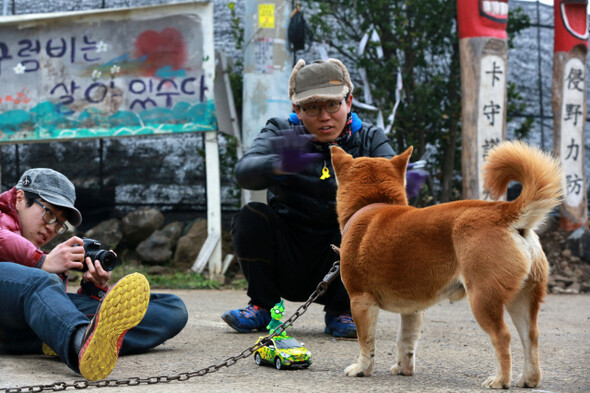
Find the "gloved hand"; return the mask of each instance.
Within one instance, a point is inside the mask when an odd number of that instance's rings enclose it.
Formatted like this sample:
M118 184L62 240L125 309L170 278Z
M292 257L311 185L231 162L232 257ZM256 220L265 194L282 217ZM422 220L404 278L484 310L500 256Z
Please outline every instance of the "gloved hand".
M409 162L408 167L406 174L406 193L408 199L412 199L416 197L425 183L427 178L428 178L429 174L426 170L422 169L424 163L420 162L410 163Z
M301 171L314 161L321 159L323 157L321 153L311 153L311 135L303 133L302 127L296 127L291 129L280 130L278 137L273 138L272 143L274 151L280 158L280 164L278 170L285 173L297 173Z

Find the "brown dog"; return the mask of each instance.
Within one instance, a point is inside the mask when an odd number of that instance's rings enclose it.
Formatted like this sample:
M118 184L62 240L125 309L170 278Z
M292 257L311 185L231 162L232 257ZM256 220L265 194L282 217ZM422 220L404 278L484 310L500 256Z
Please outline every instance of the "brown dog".
M369 376L374 368L375 332L379 308L401 314L401 322L397 337L398 361L391 369L392 374L413 375L415 365L415 352L425 309L444 299L458 300L466 296L479 326L490 336L496 354L496 374L483 382L482 387L509 388L511 383L510 333L503 319L504 307L508 310L519 334L524 348L524 370L517 383L518 387L536 387L541 379L538 352L537 315L546 290L548 263L534 229L559 202L561 197L561 173L558 163L540 151L519 142L504 142L489 153L484 171L484 182L492 197L497 198L505 192L509 182L514 179L522 184L522 193L512 202L472 200L459 201L422 208L408 206L405 190L405 175L412 148L391 159L362 157L355 159L336 146L331 149L332 161L338 183L337 212L342 233L341 254L341 277L350 296L352 313L357 328L360 351L358 362L345 369L347 376Z

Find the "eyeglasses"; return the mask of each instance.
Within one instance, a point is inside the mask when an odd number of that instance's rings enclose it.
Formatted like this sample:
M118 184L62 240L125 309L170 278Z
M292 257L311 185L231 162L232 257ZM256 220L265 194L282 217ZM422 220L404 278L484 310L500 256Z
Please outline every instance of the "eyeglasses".
M42 216L43 219L46 224L55 224L54 228L57 234L61 234L65 233L68 229L67 225L65 223L58 220L54 212L43 204L39 200L35 199L34 202L43 208L44 212Z
M322 105L318 104L311 104L304 106L299 106L307 115L311 117L315 117L319 115L322 109L323 108L327 113L331 114L335 113L339 110L344 99L338 102L334 101L326 103Z

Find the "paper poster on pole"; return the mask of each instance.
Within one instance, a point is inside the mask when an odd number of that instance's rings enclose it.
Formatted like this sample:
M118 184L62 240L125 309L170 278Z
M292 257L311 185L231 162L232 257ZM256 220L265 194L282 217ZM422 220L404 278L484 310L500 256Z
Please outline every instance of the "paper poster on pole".
M258 12L259 28L274 29L275 27L275 4L272 3L268 4L258 4Z

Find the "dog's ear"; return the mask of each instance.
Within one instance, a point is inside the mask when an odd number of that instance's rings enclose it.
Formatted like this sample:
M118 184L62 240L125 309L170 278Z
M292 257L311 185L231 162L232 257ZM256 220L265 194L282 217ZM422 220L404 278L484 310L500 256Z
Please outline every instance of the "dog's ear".
M332 164L334 169L336 173L340 172L342 168L351 164L353 160L352 155L348 154L342 148L333 145L330 148Z
M397 168L405 171L409 162L411 155L413 151L413 146L410 146L402 153L398 155L393 157L391 160L392 165Z

